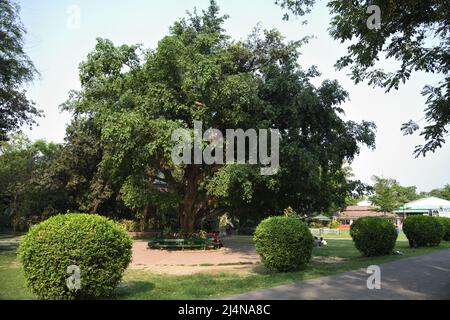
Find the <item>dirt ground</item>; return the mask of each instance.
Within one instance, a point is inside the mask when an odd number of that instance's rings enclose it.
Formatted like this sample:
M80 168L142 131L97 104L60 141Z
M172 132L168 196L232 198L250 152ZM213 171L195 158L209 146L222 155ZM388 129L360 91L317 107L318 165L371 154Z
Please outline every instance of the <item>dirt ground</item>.
M217 271L239 271L243 273L251 272L262 267L258 264L260 260L250 237L244 236L232 236L223 239L224 247L218 250L176 251L152 250L147 248L147 241L135 241L133 244L133 260L129 268L147 270L156 273L174 274L179 275Z

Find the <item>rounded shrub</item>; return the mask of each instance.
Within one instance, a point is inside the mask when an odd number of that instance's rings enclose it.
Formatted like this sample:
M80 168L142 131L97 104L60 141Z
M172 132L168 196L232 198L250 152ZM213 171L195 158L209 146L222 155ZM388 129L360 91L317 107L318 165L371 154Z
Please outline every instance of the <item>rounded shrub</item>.
M311 233L307 227L298 218L283 216L270 217L262 221L257 227L254 234L254 239L257 253L260 255L262 263L270 270L283 271L291 271L298 270L303 266L308 263L311 258L313 246L313 238Z
M356 248L365 256L374 256L387 255L391 254L395 246L398 235L395 226L389 219L381 217L364 217L355 221L352 225L350 230L350 234L354 242Z
M23 238L19 247L18 254L28 286L41 299L61 300L84 299L94 299L110 296L122 278L123 273L131 261L131 255L132 241L123 229L107 218L90 214L66 214L52 217L45 221L33 227Z
M444 229L443 238L444 241L450 241L450 218L444 217L437 217L435 218L439 220L443 226Z
M413 216L410 216L406 218L403 224L403 230L408 240L411 247L430 246L435 246L439 245L444 235L444 228L442 224L439 220L434 217L421 215L417 215Z

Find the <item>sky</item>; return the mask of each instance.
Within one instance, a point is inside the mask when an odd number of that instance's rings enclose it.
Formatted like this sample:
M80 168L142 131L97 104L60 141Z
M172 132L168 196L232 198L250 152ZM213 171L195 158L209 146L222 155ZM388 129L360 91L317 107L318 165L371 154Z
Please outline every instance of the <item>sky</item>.
M337 79L350 95L350 100L343 105L346 120L367 120L375 122L377 126L376 150L362 149L360 154L351 165L356 178L369 184L373 175L396 179L404 186L415 185L419 191L428 191L450 183L450 142L434 153L417 159L413 156L414 147L424 142L419 135L405 137L400 129L402 124L410 120L418 121L423 126L425 99L420 93L426 84L435 84L441 79L437 76L423 73L414 73L410 80L397 91L386 93L380 88L374 89L366 84L355 85L348 76L349 70L336 71L333 64L346 53L346 45L332 39L327 31L331 17L323 1L319 1L312 13L307 16L308 25L301 24L305 18L292 18L287 22L282 20L283 11L274 4L274 0L217 0L222 12L230 16L225 25L226 32L235 39L245 39L258 23L264 29L277 29L289 40L298 40L307 35L315 35L313 39L301 49L300 63L305 70L314 64L323 75L313 82L317 85L325 79ZM59 110L59 105L68 99L68 91L80 88L78 77L78 66L94 48L97 37L111 39L115 45L140 43L146 48L155 48L159 40L166 35L173 22L186 15L186 10L207 8L209 0L129 0L125 1L87 0L39 0L20 0L22 22L27 30L25 49L40 73L40 77L27 87L28 95L44 113L45 117L37 119L38 126L22 129L33 140L42 139L55 142L63 142L66 127L72 116ZM380 61L386 70L394 68L396 62Z

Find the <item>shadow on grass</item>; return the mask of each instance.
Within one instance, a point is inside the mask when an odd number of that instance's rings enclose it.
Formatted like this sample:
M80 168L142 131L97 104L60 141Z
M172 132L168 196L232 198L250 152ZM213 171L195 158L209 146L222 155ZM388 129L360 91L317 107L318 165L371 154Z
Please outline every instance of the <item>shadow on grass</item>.
M19 245L21 235L19 234L0 234L0 252L8 252L15 251Z
M131 295L137 295L145 293L151 293L152 290L154 290L155 286L153 283L146 281L133 280L131 281L127 281L122 283L117 289L115 298L118 299L123 299Z
M12 252L16 251L18 247L18 243L0 243L0 252Z
M22 232L15 232L17 233L9 232L0 232L0 240L6 239L10 239L23 236L26 233Z

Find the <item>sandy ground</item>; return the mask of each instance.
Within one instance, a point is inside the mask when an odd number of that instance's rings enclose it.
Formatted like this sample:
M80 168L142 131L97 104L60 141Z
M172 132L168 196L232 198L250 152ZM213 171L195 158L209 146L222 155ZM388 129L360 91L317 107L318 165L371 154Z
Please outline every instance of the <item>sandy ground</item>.
M135 241L133 244L133 260L129 268L145 270L156 273L177 274L177 275L204 272L225 271L238 271L242 273L252 272L256 269L262 268L258 265L260 260L249 237L232 236L227 238L223 239L224 247L218 250L176 251L152 250L147 248L147 242L143 241Z

